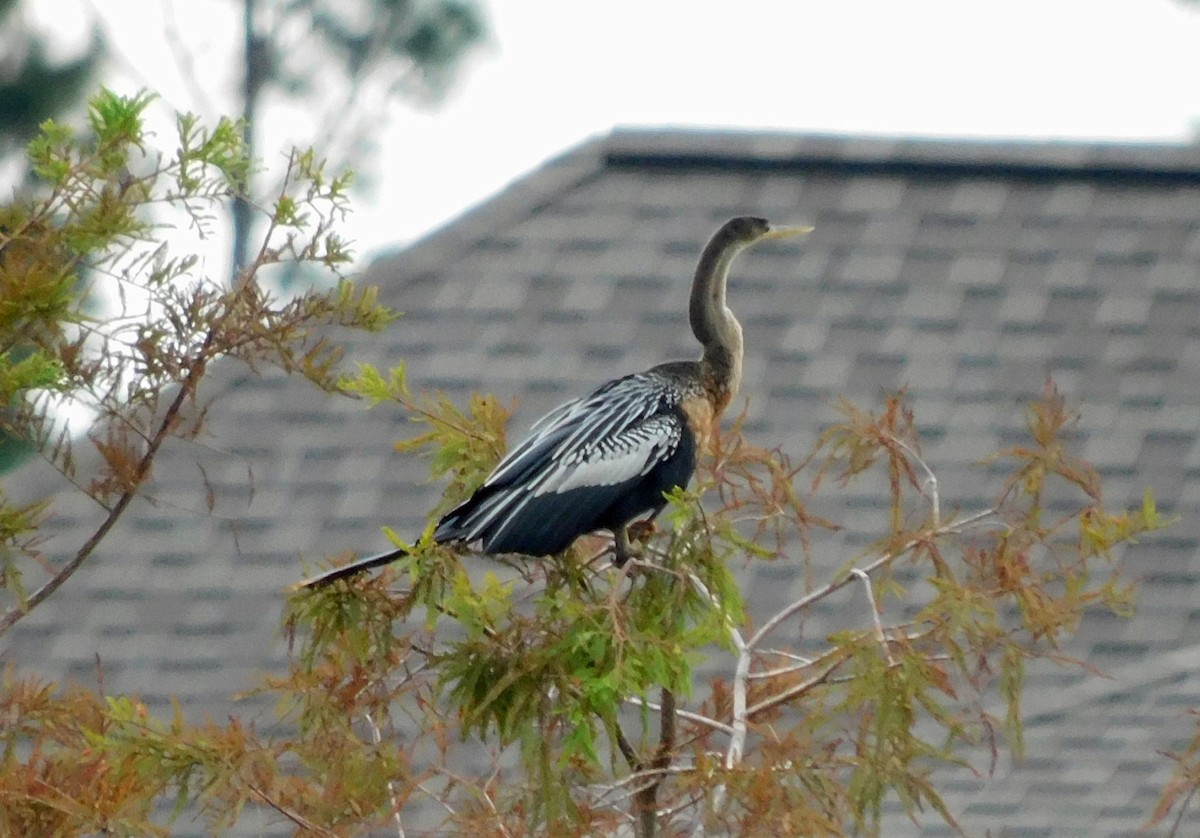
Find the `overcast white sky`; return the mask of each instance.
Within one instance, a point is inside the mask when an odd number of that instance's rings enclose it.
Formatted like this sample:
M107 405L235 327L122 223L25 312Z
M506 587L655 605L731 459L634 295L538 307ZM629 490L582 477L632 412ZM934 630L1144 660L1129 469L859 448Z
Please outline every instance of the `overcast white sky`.
M1188 141L1200 116L1200 14L1170 0L742 0L485 0L493 41L471 62L448 101L437 111L419 112L399 103L388 108L374 196L357 202L351 232L364 255L404 243L444 223L553 155L619 125L709 126L845 133ZM171 106L192 110L233 110L225 101L197 102L167 45L164 9L169 9L193 51L196 70L214 89L231 82L239 12L228 0L37 0L38 13L60 31L77 16L81 1L103 20L124 54L117 89L154 86ZM298 114L273 115L276 130ZM267 141L263 155L278 153Z

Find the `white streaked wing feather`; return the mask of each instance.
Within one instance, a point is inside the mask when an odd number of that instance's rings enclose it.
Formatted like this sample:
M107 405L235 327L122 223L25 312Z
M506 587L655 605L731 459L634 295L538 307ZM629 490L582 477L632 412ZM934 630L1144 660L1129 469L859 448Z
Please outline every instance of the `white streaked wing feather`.
M499 493L487 499L471 515L472 526L463 533L463 541L470 543L480 538L488 527L497 516L504 517L508 509L513 506L518 497L510 493Z
M591 485L612 485L649 471L659 459L667 457L678 447L684 429L680 420L669 414L654 415L667 403L679 396L654 375L636 374L616 381L588 395L562 404L534 424L529 434L500 462L483 486L500 487L516 480L516 486L500 488L461 521L463 540L469 542L481 537L498 522L517 520L522 510L535 496ZM611 462L592 464L603 456ZM498 538L504 527L492 534Z
M555 462L533 492L534 497L552 492L563 493L575 488L615 485L647 473L678 446L681 430L678 420L670 416L659 416L613 437L605 438L603 447L595 446L591 450L563 461Z
M566 432L566 428L570 425L571 417L587 397L583 397L566 402L541 418L531 429L527 436L505 456L489 476L485 485L493 485L504 481L511 474L524 468L526 460L531 452L542 447L547 441Z
M661 389L660 382L638 374L617 381L587 396L564 403L534 424L529 433L497 466L484 485L497 485L543 459L559 460L558 452L572 452L592 445L596 441L619 433L651 416L658 407L657 400L646 398L647 391Z

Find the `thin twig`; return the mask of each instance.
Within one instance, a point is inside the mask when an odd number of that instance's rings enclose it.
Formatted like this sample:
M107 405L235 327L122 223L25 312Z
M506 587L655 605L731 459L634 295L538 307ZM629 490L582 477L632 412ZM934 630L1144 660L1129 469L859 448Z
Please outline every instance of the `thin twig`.
M442 797L432 791L422 782L415 783L415 788L423 792L444 808L451 816L457 818L458 814L456 810L442 799Z
M926 479L921 488L922 493L925 493L925 486L930 487L927 495L931 503L932 524L935 528L940 526L940 505L937 476L921 456L911 447L900 439L893 436L893 441L907 453L922 469L926 475Z
M770 655L782 657L805 664L809 664L814 663L815 659L784 650L778 649L759 650L761 655Z
M764 680L771 679L792 674L812 667L815 661L807 660L806 661L786 666L758 672L752 672L747 675L749 680Z
M733 735L733 728L726 724L710 717L687 710L676 708L675 715L679 718L694 722L707 727L715 731L729 735ZM661 712L663 706L654 702L646 701L636 696L632 696L625 699L625 701L636 706L642 707Z
M611 783L599 784L591 787L592 792L597 795L597 800L601 800L607 796L621 790L623 799L632 795L643 788L645 782L667 775L682 775L692 773L696 771L694 764L685 766L668 766L661 768L650 768L631 773Z
M889 645L884 630L881 617L874 593L870 576L860 568L853 568L850 572L864 583L864 588L871 608L876 638L884 652L889 666L894 665L895 662L891 654Z
M704 799L704 794L700 793L692 796L674 806L664 809L657 810L659 818L666 820L687 809L693 807Z
M0 636L65 583L91 555L115 525L149 475L152 463L162 445L175 427L184 404L195 391L207 365L209 352L216 336L216 329L210 329L176 394L134 471L132 483L120 496L100 525L66 564L40 588L28 596L24 602L6 612L0 619Z
M782 692L762 700L747 710L747 717L753 718L760 713L793 699L823 684L848 683L862 676L852 675L841 677L833 677L833 673L843 665L850 658L841 658L828 666L821 674L809 680L788 688ZM904 635L905 639L910 642L927 636L925 631ZM923 658L928 661L944 661L950 658L946 655L931 655ZM899 665L896 661L890 661L889 666L894 668Z
M247 782L246 787L267 806L279 813L302 829L331 838L336 838L336 833L311 821L294 811L272 799L266 792L253 783Z
M235 266L236 273L232 289L239 293L245 290L256 280L258 271L266 264L272 238L279 224L275 210L268 211L259 207L268 217L268 228L261 238L259 250L254 260L244 267ZM297 164L298 151L294 149L288 154L286 168L281 182L278 201L282 201L287 195L288 188L292 183L292 176ZM249 204L250 200L247 195L240 198Z
M630 770L636 773L639 769L640 761L636 751L625 735L618 722L614 723L616 743Z
M790 617L848 584L856 578L852 571L847 571L842 576L798 599L779 611L753 635L746 645L753 649L769 634ZM861 569L865 573L869 574L888 564L915 547L933 538L955 532L995 514L995 510L989 508L971 515L959 521L939 527L907 542L898 550L885 553Z
M505 825L496 805L490 794L488 794L484 787L471 786L472 790L479 796L480 796L496 818L496 825L502 835L511 838L511 833Z
M1167 838L1175 838L1179 833L1179 829L1190 804L1197 791L1197 786L1193 785L1180 807L1169 832Z
M511 838L511 833L505 825L502 817L492 798L483 788L494 781L499 770L498 766L481 787L477 782L445 769L444 766L432 769L437 773L448 780L447 788L444 794L457 785L480 797L496 817L496 825L501 834ZM457 811L446 802L443 797L436 794L422 783L418 783L415 787L435 800L454 818L459 818ZM472 736L479 744L483 744L482 740Z
M828 681L830 677L847 659L843 658L830 665L820 675L792 687L776 695L761 701L747 709L746 714L750 718L762 712L799 696Z
M393 780L389 777L387 784L393 815L393 820L396 826L398 838L406 838L396 790ZM373 742L378 747L382 742L381 733L369 711L364 711L363 715L371 729Z

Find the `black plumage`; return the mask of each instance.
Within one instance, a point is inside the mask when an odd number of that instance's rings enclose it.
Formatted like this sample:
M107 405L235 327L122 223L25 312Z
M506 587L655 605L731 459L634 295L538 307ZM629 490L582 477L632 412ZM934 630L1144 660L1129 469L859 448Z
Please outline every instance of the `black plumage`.
M667 364L610 382L589 395L564 404L541 420L522 443L512 450L471 498L443 517L434 535L437 542L479 542L487 553L519 553L535 556L554 554L566 549L579 535L601 529L617 530L636 518L664 507L664 493L687 483L695 467L696 441L682 407L685 397L701 395L687 390L687 375L696 364Z
M741 379L742 329L725 303L726 282L733 255L756 241L805 233L809 228L772 229L764 219L741 217L726 222L707 244L696 270L688 312L692 331L705 349L700 361L667 363L613 381L550 412L532 427L527 437L509 452L472 496L442 518L433 537L440 543L479 543L484 553L515 553L541 557L565 551L580 535L606 529L614 534L614 561L620 565L632 555L626 529L634 520L655 515L666 505L665 493L687 485L693 473L700 441L736 392ZM402 550L361 559L302 583L299 587L318 586L398 559Z

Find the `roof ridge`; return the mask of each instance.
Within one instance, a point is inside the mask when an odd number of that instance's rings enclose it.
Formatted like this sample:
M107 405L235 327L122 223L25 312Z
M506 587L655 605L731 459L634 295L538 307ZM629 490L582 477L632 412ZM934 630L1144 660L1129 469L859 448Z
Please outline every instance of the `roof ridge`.
M468 249L472 243L488 236L494 231L509 226L514 218L532 213L564 193L600 175L605 167L604 150L607 137L591 137L512 181L408 246L376 258L367 269L364 281L376 281L375 277L392 278L445 266Z
M478 240L503 227L514 217L529 213L609 169L708 170L782 172L816 172L851 175L1005 178L1040 181L1067 180L1136 184L1200 184L1200 145L1178 143L866 136L862 135L639 127L617 127L610 134L590 137L517 179L408 246L376 258L367 269L366 281L445 266Z
M625 128L614 131L604 146L605 164L616 168L705 169L775 172L823 172L842 175L865 174L902 176L998 177L1028 180L1082 180L1112 183L1200 184L1200 145L1156 142L1124 143L1097 141L869 137L825 134L757 133L718 130L694 131Z

